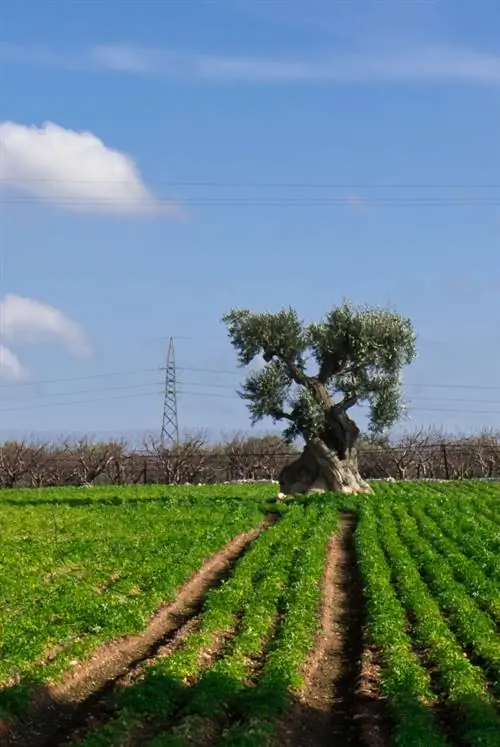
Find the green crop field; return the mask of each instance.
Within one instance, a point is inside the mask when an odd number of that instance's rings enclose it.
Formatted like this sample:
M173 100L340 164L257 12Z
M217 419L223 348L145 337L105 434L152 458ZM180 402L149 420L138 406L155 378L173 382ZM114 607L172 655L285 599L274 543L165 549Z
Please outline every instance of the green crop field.
M2 491L0 502L0 744L39 747L121 747L305 745L500 746L500 484L466 481L458 483L377 483L373 496L320 495L273 503L273 485L71 488Z

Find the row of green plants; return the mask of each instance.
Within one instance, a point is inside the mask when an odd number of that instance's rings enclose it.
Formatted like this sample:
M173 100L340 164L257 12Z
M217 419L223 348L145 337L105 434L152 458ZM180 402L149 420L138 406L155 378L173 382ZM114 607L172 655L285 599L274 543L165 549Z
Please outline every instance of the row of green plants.
M467 502L472 504L476 507L490 509L494 507L495 503L498 505L498 500L500 496L500 481L484 481L470 480L460 484L455 484L450 491L454 494L458 494L461 498L465 497L469 500Z
M302 670L313 645L318 629L318 616L321 597L321 583L325 566L327 543L338 525L338 511L334 501L330 496L312 512L304 540L295 556L288 588L283 600L281 622L268 649L261 674L253 689L248 690L241 709L246 717L228 729L221 743L221 747L265 747L270 741L275 731L276 719L282 715L289 704L291 697L297 697L303 685Z
M416 520L421 535L438 554L441 562L446 563L456 579L467 589L468 594L475 599L477 604L495 620L498 625L500 621L500 587L488 577L478 563L463 552L463 547L445 535L437 523L430 518L420 506L413 504L409 510L410 515Z
M476 508L477 512L483 515L495 525L495 531L499 531L500 527L500 517L498 509L498 498L493 496L488 496L483 501L479 502Z
M97 490L101 497L86 496L94 490L83 491L83 505L73 496L67 501L60 501L60 491L52 491L53 499L0 504L0 648L0 714L23 714L31 685L57 677L97 646L113 638L140 632L147 620L161 604L173 599L175 592L203 562L236 535L259 525L266 511L265 491L254 488L252 494L235 496L234 490L215 496L213 490L179 491L174 495L164 489L134 501L132 491L118 506L112 501L113 489Z
M450 627L437 600L419 572L418 551L420 547L416 531L413 535L408 531L399 533L404 508L396 502L379 501L375 506L381 546L390 565L392 582L406 611L412 637L417 645L420 659L432 671L431 686L433 690L446 705L449 715L453 722L455 732L459 734L464 743L473 747L497 745L500 731L500 717L496 711L494 699L489 690L489 683L482 669L469 661L462 645ZM455 583L441 562L433 578L447 579L439 587L437 597L442 602L445 597L445 585ZM451 600L452 594L446 599Z
M454 632L464 649L470 651L481 663L487 674L497 686L497 694L500 694L500 640L495 623L490 616L477 606L475 596L470 594L465 585L456 580L451 568L419 533L415 519L409 516L405 508L401 505L393 507L393 514L397 521L399 534L411 554L416 567L426 582L447 619L448 624Z
M500 553L491 547L491 531L483 531L479 523L468 517L464 518L456 502L439 503L431 501L427 501L422 504L422 508L429 517L436 521L443 533L459 545L467 556L475 561L487 576L495 583L500 583Z
M152 722L160 733L150 739L151 747L181 747L195 744L203 738L209 719L221 738L220 744L230 745L247 744L263 745L273 732L274 717L286 705L289 688L300 683L299 671L314 638L319 597L319 580L323 569L326 540L334 529L337 514L333 507L314 505L307 507L295 505L290 507L281 521L259 537L237 565L234 574L224 585L208 594L198 627L175 652L148 667L139 681L117 695L115 718L80 742L81 747L101 747L120 744L125 735L135 730L144 731ZM203 653L212 649L216 640L230 635L211 668L205 668Z
M497 640L500 611L500 537L494 505L498 505L499 485L465 483L459 484L377 484L374 497L352 500L325 496L273 507L283 518L261 534L239 560L227 581L208 593L196 627L172 653L144 666L140 676L128 687L117 690L111 718L80 742L81 747L113 747L135 738L150 747L183 747L202 743L208 729L224 747L255 747L271 743L277 720L302 684L300 672L314 641L327 542L336 526L340 507L357 510L356 548L366 596L369 637L380 653L381 688L391 707L396 747L446 747L448 729L469 747L497 746L500 718L495 707L500 671L500 645ZM9 499L0 497L0 596L6 603L0 610L0 716L24 716L31 683L54 679L103 641L140 631L148 617L210 556L237 534L258 525L269 510L269 486L147 487L11 491Z
M405 609L394 589L390 564L382 549L375 512L371 502L366 502L359 510L359 521L356 531L356 550L365 593L369 640L378 650L380 658L380 682L382 693L389 703L394 723L394 744L400 747L444 747L446 743L432 711L438 699L432 689L429 672L421 663L414 650L414 643L408 631L408 622Z
M205 601L203 613L198 629L190 635L180 649L176 650L167 658L159 660L146 669L142 679L135 686L123 691L117 701L117 715L100 732L89 736L84 744L95 745L116 743L129 730L132 718L137 729L145 719L167 724L191 695L191 687L204 671L202 652L212 650L218 640L232 634L249 603L254 599L273 564L273 558L279 553L288 535L294 527L292 511L283 520L260 536L237 564L231 578L221 586L209 592Z
M481 531L490 533L490 538L497 550L500 550L500 542L498 518L498 508L495 515L495 495L497 496L496 501L496 506L498 506L498 485L485 485L473 483L467 486L467 491L466 496L462 497L450 490L445 492L441 486L440 491L446 505L454 504L452 510L460 513L462 517L472 521L480 527Z

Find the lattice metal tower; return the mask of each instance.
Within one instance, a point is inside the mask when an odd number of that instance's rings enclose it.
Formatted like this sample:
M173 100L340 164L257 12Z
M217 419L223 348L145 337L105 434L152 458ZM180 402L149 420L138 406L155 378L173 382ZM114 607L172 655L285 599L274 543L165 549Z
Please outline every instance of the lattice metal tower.
M168 448L179 443L179 436L177 398L176 371L174 340L170 336L167 353L165 372L164 404L161 433L160 439L162 448Z

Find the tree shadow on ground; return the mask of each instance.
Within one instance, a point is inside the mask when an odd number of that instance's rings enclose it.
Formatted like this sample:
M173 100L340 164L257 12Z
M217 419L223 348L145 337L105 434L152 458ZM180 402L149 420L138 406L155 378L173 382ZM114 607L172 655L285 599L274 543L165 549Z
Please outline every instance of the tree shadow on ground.
M0 742L3 747L59 747L78 742L90 733L100 732L100 745L118 745L126 737L129 745L147 745L156 735L169 731L185 739L178 744L195 745L217 745L224 735L227 744L264 745L275 744L281 747L321 747L332 742L311 741L314 722L325 714L310 706L305 706L291 694L291 683L282 672L271 673L264 671L254 686L244 685L235 678L209 669L196 685L188 685L161 670L161 660L144 676L128 685L123 679L117 688L113 682L81 703L76 696L72 702L55 699L48 687L30 679L0 692L0 708L18 716L9 724L0 718ZM333 718L331 739L340 747L371 747L390 744L392 728L390 720L391 701L360 695L357 703L355 698L347 698L353 710L349 715L351 728L338 731ZM446 715L437 718L450 745L462 745L465 723L461 718L466 707L480 709L484 703L478 698L471 697L462 703L455 703ZM431 707L414 699L407 690L394 695L400 703L407 702L408 712L427 711ZM491 734L491 740L483 730L481 743L490 747L500 744L497 732ZM31 709L24 714L30 689Z
M207 671L197 685L188 685L156 668L152 669L139 681L124 687L114 687L112 683L83 702L65 702L55 698L49 688L34 681L26 681L1 692L0 703L3 711L17 712L17 718L0 729L0 742L3 747L61 747L71 742L76 743L92 732L99 731L101 735L100 745L117 745L126 736L132 745L146 744L158 734L172 731L185 739L184 744L207 744L207 734L210 744L217 744L222 736L245 737L245 745L266 745L279 729L281 745L302 744L302 733L318 715L314 708L300 706L290 695L290 682L280 673L262 676L255 686L242 685L238 679L213 671ZM361 744L354 734L344 734L338 745L356 745ZM22 713L27 703L26 697L30 687L32 705L28 715ZM286 715L289 710L295 715L288 725Z

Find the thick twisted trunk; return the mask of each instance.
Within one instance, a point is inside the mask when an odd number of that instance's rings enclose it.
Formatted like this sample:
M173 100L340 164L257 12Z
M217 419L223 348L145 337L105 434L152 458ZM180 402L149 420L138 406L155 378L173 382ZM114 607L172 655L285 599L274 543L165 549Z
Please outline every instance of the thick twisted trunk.
M327 414L327 425L320 437L310 439L298 459L284 467L279 478L281 494L290 495L298 493L319 492L363 493L371 493L373 489L361 478L358 468L356 445L359 434L359 430L354 422L350 419L345 411L337 406L332 406Z

